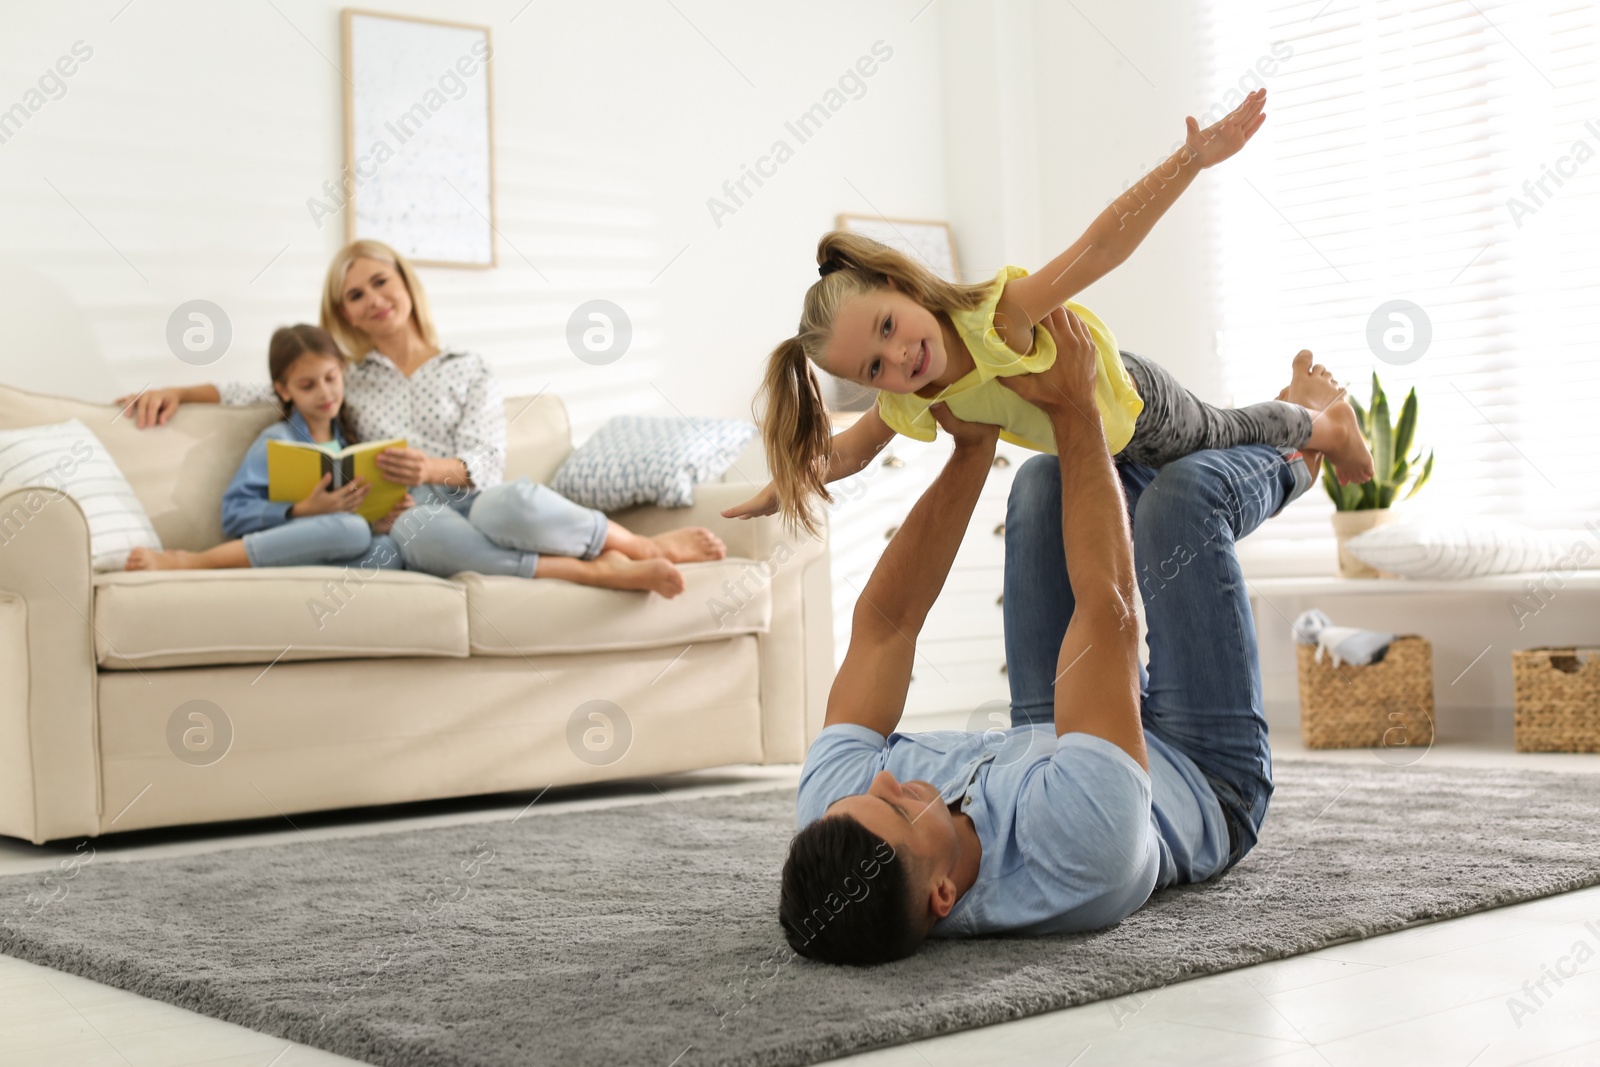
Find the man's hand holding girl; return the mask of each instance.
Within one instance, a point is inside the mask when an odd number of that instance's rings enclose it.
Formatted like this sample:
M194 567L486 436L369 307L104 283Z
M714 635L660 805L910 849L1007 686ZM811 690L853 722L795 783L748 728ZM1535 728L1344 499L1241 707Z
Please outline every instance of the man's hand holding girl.
M1056 307L1040 324L1052 335L1057 351L1055 360L1049 368L1040 372L1003 377L998 380L1024 400L1048 413L1075 410L1087 416L1092 412L1098 415L1094 395L1097 366L1097 350L1088 326L1075 314L1063 307Z
M996 425L962 420L953 414L945 403L937 403L928 408L938 425L950 434L958 451L980 450L992 453L1000 428Z

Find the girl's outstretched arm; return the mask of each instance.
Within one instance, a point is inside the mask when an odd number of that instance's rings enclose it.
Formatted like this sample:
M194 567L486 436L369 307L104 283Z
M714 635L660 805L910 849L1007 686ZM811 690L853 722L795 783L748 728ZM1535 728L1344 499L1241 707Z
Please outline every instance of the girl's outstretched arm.
M997 310L996 325L1009 345L1021 353L1030 350L1033 327L1054 309L1126 260L1199 173L1237 153L1264 123L1265 88L1251 93L1234 111L1203 131L1192 116L1188 118L1186 142L1172 156L1117 198L1073 245L1032 275L1009 282Z
M830 483L857 473L879 453L895 435L895 431L884 423L874 404L851 426L833 436L825 481ZM725 518L749 518L774 514L779 510L774 485L770 483L751 499L721 512Z

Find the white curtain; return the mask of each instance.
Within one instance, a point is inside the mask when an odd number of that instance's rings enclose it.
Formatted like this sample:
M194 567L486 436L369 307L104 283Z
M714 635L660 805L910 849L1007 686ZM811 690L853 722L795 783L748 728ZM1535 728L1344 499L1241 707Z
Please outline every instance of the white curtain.
M1227 104L1259 82L1269 87L1267 123L1242 154L1208 174L1207 194L1221 328L1217 341L1225 388L1237 405L1274 396L1287 379L1289 357L1306 346L1366 405L1372 371L1378 371L1396 416L1405 392L1415 386L1421 408L1416 442L1437 452L1433 479L1407 506L1414 514L1497 515L1544 528L1572 528L1600 512L1600 4L1570 0L1203 0L1201 19L1207 98ZM1323 552L1332 506L1320 486L1255 535L1284 552ZM1394 300L1422 308L1381 315L1376 351L1367 339L1374 312ZM1420 357L1407 363L1426 316L1432 339Z

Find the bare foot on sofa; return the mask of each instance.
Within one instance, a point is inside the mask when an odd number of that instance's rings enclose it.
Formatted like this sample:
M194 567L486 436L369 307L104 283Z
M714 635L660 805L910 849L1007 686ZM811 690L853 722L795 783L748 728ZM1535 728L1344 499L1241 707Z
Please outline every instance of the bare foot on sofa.
M613 588L653 592L670 599L682 593L685 588L685 580L680 570L670 561L663 559L633 560L618 551L604 552L594 561L604 579L597 583L609 588Z
M200 552L193 552L182 550L154 550L144 547L136 547L130 551L124 569L129 571L142 570L221 569L247 568L251 565L241 540L233 540Z
M702 527L683 527L651 538L663 551L667 559L676 563L706 561L723 559L727 553L725 543L710 530Z
M1321 364L1313 365L1313 354L1308 350L1303 350L1294 357L1291 384L1280 393L1278 399L1297 404L1310 410L1313 416L1313 433L1305 447L1323 454L1332 464L1340 484L1359 483L1370 480L1375 472L1372 456L1355 418L1355 412L1345 398L1346 392Z
M194 566L189 560L191 553L182 550L158 551L143 547L135 547L129 552L124 569L129 571L144 570L190 569Z
M635 560L616 550L606 550L593 560L581 560L568 557L540 555L533 577L540 578L553 578L586 585L623 590L654 592L669 599L683 593L686 579L674 564L663 558Z
M633 560L663 559L675 563L683 563L716 560L726 557L726 547L723 541L708 529L701 527L686 527L649 537L634 533L614 522L610 522L604 550L619 552Z

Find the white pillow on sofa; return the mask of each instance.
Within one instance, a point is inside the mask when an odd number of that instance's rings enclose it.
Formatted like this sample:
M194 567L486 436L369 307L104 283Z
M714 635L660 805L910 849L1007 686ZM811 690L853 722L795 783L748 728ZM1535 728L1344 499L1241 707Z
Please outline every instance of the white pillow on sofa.
M158 550L162 547L151 522L126 479L95 434L77 418L62 423L0 431L0 495L29 485L61 490L74 499L85 514L89 528L93 569L98 572L122 569L131 548L142 546ZM7 540L19 533L33 513L50 506L54 496L41 492L37 498L38 508L25 494L10 514L0 516L0 539Z
M571 454L552 478L551 487L574 502L606 512L645 503L666 507L692 506L694 484L717 480L739 456L757 431L753 424L738 419L640 416L617 416L608 420L587 442Z
M1599 538L1580 531L1542 531L1497 519L1435 519L1391 523L1355 536L1344 544L1348 552L1367 565L1412 579L1462 579L1499 574L1600 566Z

